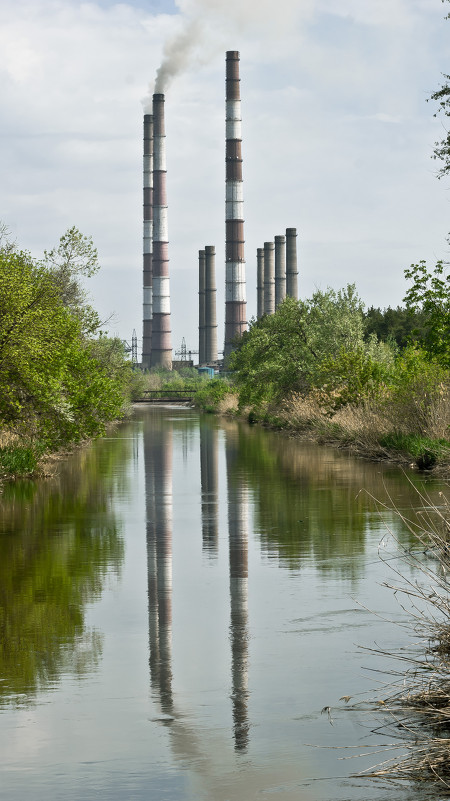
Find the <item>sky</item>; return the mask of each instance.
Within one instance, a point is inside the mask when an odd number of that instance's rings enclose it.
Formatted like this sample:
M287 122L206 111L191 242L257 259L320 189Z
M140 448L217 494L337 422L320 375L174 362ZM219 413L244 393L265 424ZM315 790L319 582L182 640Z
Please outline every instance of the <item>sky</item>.
M449 182L437 180L438 163L432 160L433 143L442 136L444 120L433 116L436 106L427 100L449 70L448 45L450 22L443 19L448 9L438 0L173 0L131 0L127 2L64 0L2 0L0 10L0 216L19 246L39 258L73 225L94 239L102 269L87 285L107 330L130 342L135 328L140 346L142 329L142 117L160 65L176 57L175 71L165 89L172 336L173 351L180 350L183 336L188 349L198 350L198 250L207 245L216 245L217 299L219 348L223 347L225 202L225 51L240 50L248 319L256 314L256 249L290 226L298 229L299 296L309 298L316 289L339 288L353 282L366 306L400 305L407 288L403 269L425 258L431 267L439 258L449 258L446 237L450 229Z

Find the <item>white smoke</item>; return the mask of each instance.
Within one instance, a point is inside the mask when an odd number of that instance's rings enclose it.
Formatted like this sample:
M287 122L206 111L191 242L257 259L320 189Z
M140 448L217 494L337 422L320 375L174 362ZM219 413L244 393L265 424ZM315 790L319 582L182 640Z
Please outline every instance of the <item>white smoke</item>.
M165 42L162 61L157 71L155 81L149 89L149 97L144 102L145 110L150 110L152 92L165 93L173 78L184 71L195 60L199 63L204 63L215 54L219 48L223 49L225 41L235 37L243 32L254 31L256 36L260 36L266 30L272 38L278 38L288 31L301 20L311 19L318 0L283 0L282 6L276 6L273 0L176 0L180 11L181 29ZM232 39L229 49L238 49ZM213 39L217 43L213 51L210 44ZM209 47L204 49L207 40ZM201 54L200 47L204 48Z

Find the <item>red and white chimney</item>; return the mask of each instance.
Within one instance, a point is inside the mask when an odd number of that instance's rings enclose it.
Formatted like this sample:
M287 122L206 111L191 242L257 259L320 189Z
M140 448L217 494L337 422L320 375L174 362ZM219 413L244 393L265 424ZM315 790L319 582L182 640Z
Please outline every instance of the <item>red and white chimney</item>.
M169 261L168 254L168 214L166 181L167 175L166 162L164 104L165 100L164 94L153 94L153 254L152 263L153 277L152 286L153 308L152 343L152 366L157 366L172 370L172 355L170 301Z
M225 326L224 359L226 360L233 348L233 341L247 330L246 287L244 251L243 189L242 168L241 102L240 97L239 51L228 51L226 55L226 229Z

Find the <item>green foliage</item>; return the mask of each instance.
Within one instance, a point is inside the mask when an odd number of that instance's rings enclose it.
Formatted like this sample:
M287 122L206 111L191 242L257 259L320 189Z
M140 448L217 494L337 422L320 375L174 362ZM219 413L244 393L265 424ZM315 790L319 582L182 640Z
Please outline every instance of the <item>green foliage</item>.
M371 335L375 335L379 340L390 343L394 343L397 347L402 349L415 340L422 329L422 322L423 316L421 312L413 312L412 310L398 306L395 309L390 307L383 309L371 306L364 314L366 337L370 338Z
M51 276L59 292L62 301L81 322L83 333L93 335L99 330L101 324L97 312L88 304L86 292L81 283L81 279L93 276L99 269L97 248L93 245L92 237L83 235L74 225L64 233L60 240L58 247L49 251L44 251L44 259L43 264Z
M450 267L441 261L437 263L433 271L428 270L425 260L413 265L409 269L405 269L405 277L412 282L404 298L407 308L414 313L421 313L423 318L423 332L417 331L418 341L430 358L438 360L443 366L450 367Z
M236 349L230 356L230 369L234 371L234 379L239 391L241 404L258 406L262 403L277 402L292 392L305 392L320 381L326 364L330 369L331 361L344 352L357 352L364 349L364 334L363 307L353 284L337 292L331 289L316 291L310 300L296 301L289 297L281 304L274 315L266 316L251 324L249 331L242 337Z
M444 439L435 440L430 438L415 434L404 434L396 432L380 437L380 445L396 452L401 452L413 458L417 466L421 469L430 469L443 457L448 457L450 453L450 445L448 441Z
M232 388L226 379L216 378L214 379L203 379L201 388L197 388L195 396L195 405L204 411L211 412L217 411L219 405L227 396L233 392Z
M12 475L18 477L30 476L35 472L39 459L43 452L43 447L38 444L26 446L13 446L5 447L0 449L0 477L8 477Z
M319 367L319 372L316 380L319 387L328 395L329 401L328 405L330 409L335 410L347 404L356 404L362 402L365 398L372 397L379 392L382 385L389 375L389 365L380 359L375 359L362 347L351 350L341 349L338 354L325 357Z
M446 437L449 430L449 420L445 419L447 414L445 402L450 388L450 376L448 371L438 363L429 361L427 353L415 346L409 346L396 360L394 368L390 376L386 396L385 403L389 408L391 418L397 421L396 428L398 432L406 432L424 436L428 436L431 429L443 432Z
M28 439L41 441L52 448L103 432L106 422L121 415L124 401L132 395L135 379L120 342L104 337L92 338L92 330L97 328L95 311L91 314L88 306L81 305L81 294L73 295L70 303L65 295L55 267L33 261L30 254L0 244L0 424ZM58 253L66 258L64 269L90 274L95 271L93 245L72 228L62 239L61 251L46 254L46 260L57 258Z

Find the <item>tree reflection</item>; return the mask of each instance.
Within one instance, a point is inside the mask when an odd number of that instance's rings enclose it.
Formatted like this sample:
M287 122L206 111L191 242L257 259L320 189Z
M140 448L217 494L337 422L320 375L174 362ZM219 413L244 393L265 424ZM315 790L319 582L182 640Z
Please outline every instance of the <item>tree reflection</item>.
M112 444L107 440L99 441L92 447L81 450L59 465L57 477L37 482L24 482L6 486L0 500L0 677L0 700L27 703L39 691L56 682L64 671L81 676L95 668L102 653L102 635L85 627L85 606L100 596L106 575L112 570L118 573L124 556L123 542L113 509L112 500L119 481L116 466L130 457L130 441L121 438Z
M228 431L237 431L238 447L233 469L235 482L243 482L251 488L255 517L255 532L259 537L262 550L292 569L300 569L305 560L313 560L320 571L336 570L344 577L355 578L361 563L353 557L365 553L367 532L374 527L372 518L376 513L374 498L385 501L388 496L403 503L413 496L413 489L408 478L395 467L391 469L384 465L382 471L378 464L354 458L335 449L323 447L245 425L225 424ZM400 534L408 541L406 529ZM392 515L393 525L400 525Z

